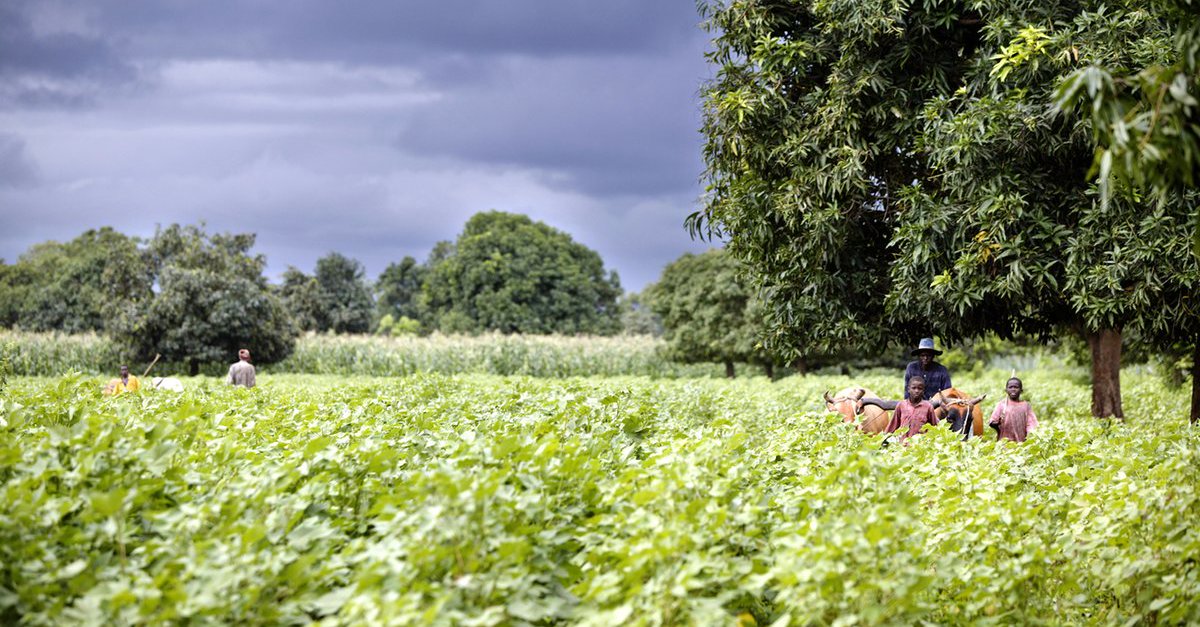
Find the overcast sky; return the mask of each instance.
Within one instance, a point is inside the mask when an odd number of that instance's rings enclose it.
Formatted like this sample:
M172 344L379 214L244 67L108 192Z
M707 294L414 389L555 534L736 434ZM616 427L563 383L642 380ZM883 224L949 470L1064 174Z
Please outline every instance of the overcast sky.
M561 230L598 252L628 290L639 290L680 254L709 247L691 240L682 225L702 194L699 86L712 74L702 57L707 42L692 0L320 1L0 0L0 258L12 262L34 242L71 239L87 229L108 225L129 235L151 236L157 224L206 222L210 231L254 232L273 280L290 265L312 273L316 259L333 250L362 261L370 279L407 254L424 261L435 241L454 239L472 213L492 209L526 214Z

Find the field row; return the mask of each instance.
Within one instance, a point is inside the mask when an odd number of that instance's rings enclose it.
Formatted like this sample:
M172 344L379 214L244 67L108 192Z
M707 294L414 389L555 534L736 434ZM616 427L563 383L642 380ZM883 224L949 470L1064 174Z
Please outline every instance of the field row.
M844 386L846 379L792 378L782 382L627 378L554 380L487 376L421 376L381 379L267 375L255 390L230 389L211 379L194 379L186 394L146 393L102 398L96 378L16 379L0 398L0 622L117 624L191 620L229 623L424 624L732 624L837 624L1006 622L1179 623L1200 621L1199 434L1184 419L1183 402L1137 376L1126 380L1130 424L1108 424L1085 417L1087 389L1039 373L1025 377L1044 427L1022 446L985 438L963 444L940 428L925 434L910 447L881 447L880 437L861 435L822 411L821 391ZM1005 372L966 385L999 390ZM867 381L879 390L895 383L890 378Z
M649 336L581 337L488 334L477 336L445 336L436 334L428 337L402 337L307 335L298 339L292 356L265 369L279 373L399 376L417 373L461 374L466 373L552 377L591 376L640 376L673 378L723 375L723 368L716 364L682 364L663 357L664 341ZM24 333L0 330L0 359L7 359L16 374L28 376L54 376L73 371L89 374L111 374L128 359L114 342L104 336L85 334ZM155 375L179 375L188 372L184 365L172 362L172 356L166 354L154 370ZM229 364L208 364L201 371L210 375L221 375ZM129 363L136 375L146 364ZM230 353L229 362L235 361L237 355Z

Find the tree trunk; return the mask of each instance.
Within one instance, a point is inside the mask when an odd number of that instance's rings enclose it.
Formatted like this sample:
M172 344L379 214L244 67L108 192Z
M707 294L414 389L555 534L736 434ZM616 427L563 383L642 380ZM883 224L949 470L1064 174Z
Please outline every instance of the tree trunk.
M725 373L727 378L735 378L735 370L734 363L731 361L727 360L724 362L725 366Z
M199 367L200 365L198 361L189 361L189 372L190 376L197 376L199 373Z
M807 363L804 358L796 358L792 363L792 368L800 375L805 375L807 371Z
M1119 329L1110 328L1087 332L1087 339L1090 349L1092 361L1091 369L1092 381L1092 415L1099 418L1115 417L1123 420L1120 384L1121 344L1121 334Z
M1200 339L1193 346L1192 365L1191 369L1192 387L1190 419L1193 424L1200 423Z
M769 361L763 364L764 373L770 380L775 381L775 375L774 364Z

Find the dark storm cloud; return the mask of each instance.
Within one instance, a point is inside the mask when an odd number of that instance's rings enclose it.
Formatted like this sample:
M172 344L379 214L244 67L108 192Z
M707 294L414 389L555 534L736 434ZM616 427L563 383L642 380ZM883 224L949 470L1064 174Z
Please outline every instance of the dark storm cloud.
M400 149L491 163L525 165L564 175L557 182L590 194L654 194L694 188L700 168L699 114L695 98L701 79L697 74L678 71L687 61L665 55L657 58L617 57L598 59L547 60L522 58L510 60L488 78L453 92L449 98L421 108L410 120L396 142ZM683 48L683 53L703 54L699 44Z
M423 261L436 241L455 238L471 214L492 209L528 214L598 251L628 289L639 289L680 253L706 246L689 240L681 225L701 192L698 92L706 70L702 55L705 42L691 1L365 2L222 0L201 3L152 0L0 0L0 257L12 259L40 240L69 240L89 228L109 225L131 235L149 237L157 224L206 222L209 231L254 232L274 278L291 264L311 273L316 258L335 250L363 262L371 278L407 254Z
M98 38L69 32L36 33L25 5L14 3L0 5L0 107L82 106L92 103L99 92L137 80L137 73L131 65L120 59L108 43Z
M296 0L284 3L225 0L197 3L171 3L155 0L101 2L101 8L84 2L78 5L90 14L92 22L105 31L129 37L132 46L140 55L266 57L279 59L334 60L350 63L392 63L410 61L422 55L521 53L544 55L609 53L663 49L690 35L697 20L691 2L648 2L644 0L615 0L601 3L593 0L519 0L486 3L476 0L442 0L438 2L374 2L360 0L334 3L323 0Z

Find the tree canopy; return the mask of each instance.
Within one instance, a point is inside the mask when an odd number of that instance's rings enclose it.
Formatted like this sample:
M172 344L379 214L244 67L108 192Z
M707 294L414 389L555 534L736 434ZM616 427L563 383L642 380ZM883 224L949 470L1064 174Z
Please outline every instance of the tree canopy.
M375 284L377 315L381 320L386 316L391 316L394 321L404 318L420 322L424 317L420 297L425 278L428 273L428 266L418 263L412 256L405 256L400 262L389 264L381 274Z
M1069 111L1079 104L1090 112L1094 137L1098 145L1095 167L1102 185L1107 186L1113 176L1125 183L1151 191L1167 202L1178 201L1169 196L1200 186L1200 3L1195 0L1159 0L1140 3L1160 22L1168 37L1134 44L1162 46L1159 52L1126 64L1112 57L1094 59L1085 67L1076 70L1061 83L1055 105ZM1196 254L1200 257L1200 237L1195 238ZM1200 207L1193 214L1200 221Z
M253 234L208 234L200 227L174 225L157 230L145 252L159 289L147 305L132 312L113 336L128 344L139 358L148 359L159 352L165 361L186 364L193 375L202 365L235 361L239 348L249 348L256 362L269 363L281 360L291 353L294 343L294 330L280 300L269 287L263 273L265 259L260 255L250 256L255 239Z
M1135 196L1104 204L1086 175L1093 156L1088 121L1058 114L1053 107L1057 86L1083 63L1147 65L1161 55L1170 29L1139 1L1113 7L1096 2L1030 4L1013 1L884 5L865 3L780 3L737 1L705 6L716 39L711 59L721 67L706 94L708 204L688 220L693 230L724 234L731 252L747 262L768 300L771 323L767 341L792 353L853 347L876 352L889 343L934 334L952 340L994 331L1006 337L1019 333L1047 338L1069 330L1084 334L1093 348L1093 411L1098 415L1121 415L1119 368L1121 328L1168 316L1190 315L1171 285L1195 275L1176 243L1191 241L1185 209L1178 204L1151 205Z
M610 334L618 331L620 324L616 300L621 291L616 273L605 273L601 258L596 252L576 242L568 235L523 215L491 211L479 213L469 219L453 246L441 246L436 251L441 258L433 263L425 282L423 300L436 327L444 332L466 332L497 331L505 333L556 334Z
M666 266L658 282L648 289L647 299L652 309L661 318L670 358L685 362L721 362L725 364L727 376L734 377L734 362L758 361L770 365L771 361L756 347L761 333L761 314L752 295L742 280L740 262L721 249L712 249L701 254L686 254Z
M87 231L68 243L47 242L34 246L13 265L0 265L0 324L38 331L56 330L70 333L106 330L114 317L125 315L130 308L136 308L150 296L150 275L139 250L137 240L106 227Z
M332 252L317 260L315 276L310 276L295 267L290 267L285 271L279 292L294 323L301 330L342 333L365 333L371 330L374 314L374 303L365 278L365 271L359 262L336 252Z
M332 252L316 261L315 275L321 306L321 317L318 323L318 330L332 330L337 333L365 333L370 331L372 326L374 303L365 280L365 272L360 262L336 252Z

